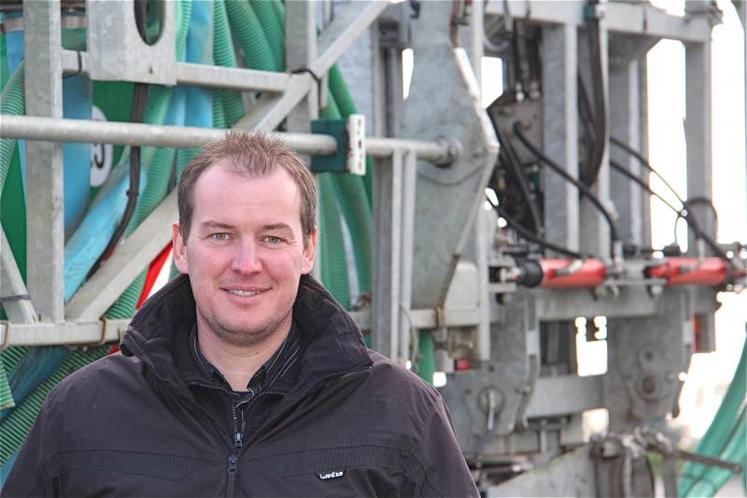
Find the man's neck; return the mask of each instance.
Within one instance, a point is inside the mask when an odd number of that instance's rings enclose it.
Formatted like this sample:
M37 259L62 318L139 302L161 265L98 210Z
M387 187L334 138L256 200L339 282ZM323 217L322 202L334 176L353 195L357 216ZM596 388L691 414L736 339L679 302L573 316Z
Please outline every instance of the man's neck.
M256 373L272 356L280 347L287 336L287 331L283 334L274 334L268 337L262 343L247 347L241 347L225 343L209 331L202 329L198 326L197 334L200 351L213 366L219 370L234 391L245 391L249 382Z

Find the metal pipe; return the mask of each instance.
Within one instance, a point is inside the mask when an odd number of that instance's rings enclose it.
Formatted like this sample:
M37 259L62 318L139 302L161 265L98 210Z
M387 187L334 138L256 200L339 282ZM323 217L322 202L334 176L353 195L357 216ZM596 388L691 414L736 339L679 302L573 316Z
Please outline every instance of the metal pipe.
M86 120L59 119L40 117L3 115L0 119L0 138L15 138L59 142L105 143L121 145L138 145L189 148L203 145L223 137L226 130L204 128L152 125L136 123L105 122ZM418 158L441 162L450 160L457 154L458 146L452 143L372 137L366 139L367 155L374 157L389 157L396 151L412 151ZM273 133L284 140L298 152L318 155L333 154L337 148L337 142L333 137L325 135L298 133Z

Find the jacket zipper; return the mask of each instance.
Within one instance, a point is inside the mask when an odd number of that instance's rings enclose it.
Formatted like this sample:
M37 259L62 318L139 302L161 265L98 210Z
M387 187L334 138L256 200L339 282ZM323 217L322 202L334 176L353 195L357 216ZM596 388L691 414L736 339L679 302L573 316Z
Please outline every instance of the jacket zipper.
M243 430L239 430L237 419L237 406L232 407L233 431L233 443L227 461L227 478L226 497L234 497L236 478L238 471L238 454L243 446ZM199 382L191 382L190 384L198 387L220 391L230 395L230 393L225 389L217 386Z

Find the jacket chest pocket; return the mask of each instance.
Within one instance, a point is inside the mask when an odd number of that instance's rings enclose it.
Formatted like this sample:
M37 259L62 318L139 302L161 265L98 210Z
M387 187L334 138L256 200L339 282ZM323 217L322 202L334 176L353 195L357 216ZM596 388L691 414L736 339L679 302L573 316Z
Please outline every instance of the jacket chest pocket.
M402 450L379 446L366 445L362 446L312 449L277 455L261 459L261 463L272 470L279 477L280 489L275 488L277 495L288 496L319 496L332 497L361 496L384 497L409 496L413 494L412 488L417 476L423 472L418 463Z
M195 480L194 476L220 475L216 466L212 463L204 460L181 456L131 451L109 450L81 450L57 454L48 461L43 472L60 487L54 493L65 496L149 496L190 495L204 489L204 485L196 488L188 481Z

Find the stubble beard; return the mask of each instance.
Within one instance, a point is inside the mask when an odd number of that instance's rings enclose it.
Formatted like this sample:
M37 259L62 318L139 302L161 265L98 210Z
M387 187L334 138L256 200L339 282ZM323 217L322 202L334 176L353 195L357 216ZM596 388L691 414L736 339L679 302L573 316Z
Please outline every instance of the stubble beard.
M289 325L291 310L283 317L277 321L271 321L256 329L245 329L233 327L214 316L208 316L197 311L215 335L223 342L232 346L245 348L255 346L263 343L281 327L287 319Z

